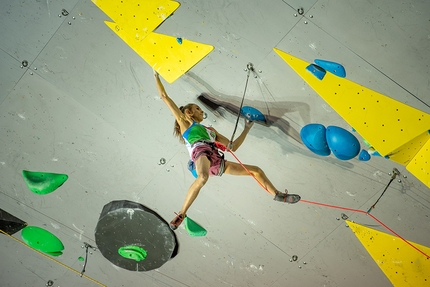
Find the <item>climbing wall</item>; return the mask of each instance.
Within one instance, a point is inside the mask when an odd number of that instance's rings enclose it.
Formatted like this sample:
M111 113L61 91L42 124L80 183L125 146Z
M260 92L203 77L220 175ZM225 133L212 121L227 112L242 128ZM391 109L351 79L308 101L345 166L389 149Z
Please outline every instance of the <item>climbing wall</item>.
M245 104L262 112L272 124L267 126L257 121L236 154L241 161L261 167L279 189L301 194L302 199L366 211L388 182L394 164L402 174L393 182L372 213L410 241L429 247L428 188L396 162L376 157L366 163L356 159L342 161L331 155L323 158L312 153L295 138L302 127L312 122L351 129L272 49L276 47L304 59L325 58L345 64L350 79L419 109L419 101L396 85L395 80L422 100L428 103L428 35L427 0L348 2L339 0L269 1L252 0L110 1L103 0L35 1L2 1L0 12L0 78L0 140L0 209L20 219L11 237L0 233L1 286L135 286L143 283L148 287L171 286L346 286L353 287L370 286L387 287L393 285L341 219L342 211L303 203L288 205L277 203L249 177L224 176L210 179L188 213L189 217L175 232L180 247L178 255L169 259L171 248L155 266L153 256L163 249L163 240L150 240L158 232L171 239L166 225L180 208L187 190L194 178L187 168L188 152L172 135L173 117L157 94L152 73L153 66L162 74L166 90L178 105L190 102L202 104L195 96L206 92L228 107L238 108L245 85L247 63L254 63L258 77L250 76ZM222 107L214 111L204 107L207 117L204 121L228 137L232 133L236 118ZM390 157L401 156L409 160L408 147L418 151L407 167L423 170L420 160L428 159L427 146L418 147L427 136L423 133ZM118 200L137 203L150 208L165 220L160 229L153 214L141 218L142 209L129 206L103 213L104 206ZM30 228L23 232L25 225L42 228L57 238L54 251L35 236L40 230ZM199 52L206 45L215 47L207 56ZM238 128L239 134L244 126L241 118ZM140 228L150 220L150 228ZM227 160L236 161L227 153Z

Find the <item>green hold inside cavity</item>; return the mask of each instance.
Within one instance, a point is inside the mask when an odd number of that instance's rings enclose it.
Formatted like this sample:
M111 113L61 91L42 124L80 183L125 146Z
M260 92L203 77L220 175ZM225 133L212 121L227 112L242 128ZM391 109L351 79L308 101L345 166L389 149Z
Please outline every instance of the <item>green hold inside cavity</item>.
M135 261L139 262L143 260L147 257L147 251L142 248L138 246L134 246L130 245L129 246L125 246L118 249L118 253L123 257L129 259L135 260Z
M68 178L67 174L62 174L42 172L35 172L23 170L22 174L27 185L29 189L33 192L37 194L41 194L41 195L50 193L54 191L64 183Z
M58 239L55 235L44 229L38 227L32 226L28 226L21 230L21 236L26 244L35 249L48 254L52 256L59 256L63 254L64 246L60 239Z

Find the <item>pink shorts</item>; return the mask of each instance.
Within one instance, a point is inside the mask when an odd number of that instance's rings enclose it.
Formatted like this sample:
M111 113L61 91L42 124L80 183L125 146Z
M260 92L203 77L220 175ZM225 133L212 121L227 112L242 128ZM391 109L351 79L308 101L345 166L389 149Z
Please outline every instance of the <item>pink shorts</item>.
M219 154L217 150L212 149L212 147L206 144L202 144L197 146L193 149L193 151L191 156L191 160L194 162L201 156L206 156L209 160L211 163L209 171L209 175L214 176L220 176L224 173L225 165L225 161L221 155Z

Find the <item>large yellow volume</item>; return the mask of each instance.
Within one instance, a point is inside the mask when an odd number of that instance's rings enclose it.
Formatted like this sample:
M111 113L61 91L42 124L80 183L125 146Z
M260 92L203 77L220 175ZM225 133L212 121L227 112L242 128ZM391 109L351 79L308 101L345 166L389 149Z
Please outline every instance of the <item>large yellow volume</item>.
M114 26L116 31L122 30L126 30L122 37L125 42L127 42L133 39L138 41L143 39L163 22L180 6L179 2L167 0L91 0L97 6L119 26L117 27Z
M347 223L370 255L394 286L402 287L407 286L415 287L419 286L423 287L430 286L430 258L427 258L424 254L430 254L430 248L413 242L408 242L424 253L419 252L400 238L392 235L368 228L347 220Z
M180 4L174 1L158 0L159 1L147 0L92 0L97 6L111 18L114 22L105 21L105 24L114 32L164 78L167 82L172 83L196 64L213 50L213 46L165 35L154 33L153 31L178 8Z

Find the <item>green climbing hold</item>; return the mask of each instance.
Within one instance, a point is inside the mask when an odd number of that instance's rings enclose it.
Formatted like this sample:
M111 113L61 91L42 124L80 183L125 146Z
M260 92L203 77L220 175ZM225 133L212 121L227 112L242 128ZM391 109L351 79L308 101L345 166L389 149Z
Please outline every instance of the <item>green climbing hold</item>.
M80 261L84 261L84 259L81 255L80 257L78 257L79 262Z
M191 219L187 216L184 220L186 230L188 231L189 235L197 237L200 236L204 236L207 234L207 230Z
M50 193L54 191L64 183L68 178L67 174L62 174L42 172L35 172L23 170L22 174L27 185L29 189L33 192L37 194L46 194Z
M129 259L135 260L135 261L139 262L143 260L147 257L147 251L142 248L138 246L128 245L130 246L125 246L118 249L118 253L123 257Z
M28 226L21 230L21 236L26 244L35 249L48 254L52 256L58 256L62 255L62 251L64 250L64 246L60 239L59 239L54 235L48 231L44 229L38 227L32 226Z
M54 252L44 252L47 253L48 255L55 256L59 256L63 254L62 251L58 251Z

